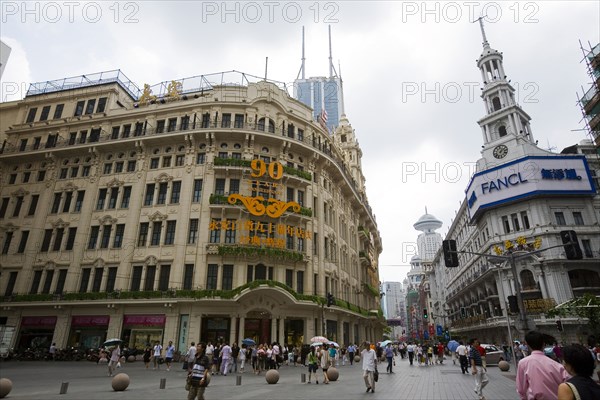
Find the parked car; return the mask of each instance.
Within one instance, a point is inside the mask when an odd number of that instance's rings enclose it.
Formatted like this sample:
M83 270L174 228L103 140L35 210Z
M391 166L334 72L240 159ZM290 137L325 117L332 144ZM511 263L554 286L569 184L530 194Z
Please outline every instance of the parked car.
M480 344L485 349L486 353L486 365L497 365L500 361L505 359L505 355L502 349L494 345L488 344Z

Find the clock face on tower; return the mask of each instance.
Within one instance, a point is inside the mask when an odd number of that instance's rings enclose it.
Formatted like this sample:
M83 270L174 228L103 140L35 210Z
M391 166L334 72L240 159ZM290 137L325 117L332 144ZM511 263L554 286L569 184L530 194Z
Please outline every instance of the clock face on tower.
M507 146L503 145L499 145L493 149L493 156L498 159L504 158L507 154L508 153L508 149Z

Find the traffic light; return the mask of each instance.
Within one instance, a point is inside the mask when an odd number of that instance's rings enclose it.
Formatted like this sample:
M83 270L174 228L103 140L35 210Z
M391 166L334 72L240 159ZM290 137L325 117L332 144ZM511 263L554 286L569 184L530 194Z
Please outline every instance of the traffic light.
M563 331L563 327L562 322L561 320L557 320L556 322L556 326L558 331L561 332Z
M335 299L332 293L327 293L327 307L329 307L335 304Z
M442 244L443 251L444 255L444 259L446 267L450 268L459 267L458 255L456 251L457 247L456 246L456 240L444 240Z
M423 317L424 319L428 319L428 312L427 308L424 308L423 311Z
M572 260L578 260L583 258L583 254L581 249L579 245L578 239L575 231L570 230L568 231L561 231L560 234L564 247L567 259Z
M515 295L512 295L508 296L509 311L512 313L518 313L519 311L519 307L518 303L517 298Z

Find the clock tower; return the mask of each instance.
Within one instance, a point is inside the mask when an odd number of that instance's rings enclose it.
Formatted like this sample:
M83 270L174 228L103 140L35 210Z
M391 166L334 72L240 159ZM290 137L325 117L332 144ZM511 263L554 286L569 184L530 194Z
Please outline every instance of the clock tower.
M477 121L481 129L483 138L482 157L477 164L477 171L484 170L495 165L503 164L507 161L533 154L551 154L536 147L530 124L530 117L515 100L515 90L508 79L503 66L503 54L490 46L487 40L483 24L482 16L479 20L483 41L483 52L477 60L477 65L480 70L483 83L481 95L484 103L486 115Z

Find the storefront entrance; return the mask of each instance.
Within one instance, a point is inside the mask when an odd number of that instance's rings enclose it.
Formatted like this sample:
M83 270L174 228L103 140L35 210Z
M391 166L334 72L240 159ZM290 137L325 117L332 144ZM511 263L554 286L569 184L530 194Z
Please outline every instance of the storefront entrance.
M158 342L163 343L163 336L166 319L166 315L124 315L122 338L124 342L131 349L143 350L148 346L158 341Z
M100 347L106 339L106 336L110 318L109 316L73 316L71 322L71 327L68 344L69 347L88 349L96 349Z
M38 349L47 351L51 345L55 329L57 318L56 316L30 316L26 317L22 317L17 348L20 349Z
M224 342L229 342L230 324L230 318L220 317L206 317L202 319L201 341L206 343L211 342L212 344Z
M271 314L265 311L250 311L244 321L244 332L243 337L253 339L257 343L272 343L271 332Z

